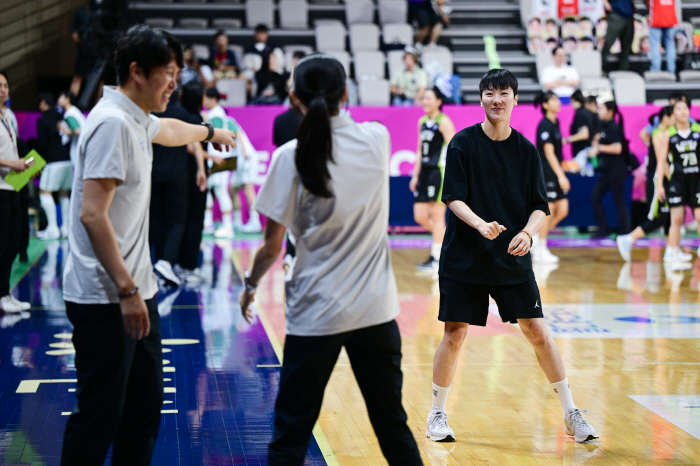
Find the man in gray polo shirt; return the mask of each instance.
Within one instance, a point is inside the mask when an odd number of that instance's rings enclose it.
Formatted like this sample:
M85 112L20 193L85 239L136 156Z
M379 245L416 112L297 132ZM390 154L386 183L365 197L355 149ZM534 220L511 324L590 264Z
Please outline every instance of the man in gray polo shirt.
M73 342L76 350L77 404L66 424L61 465L102 465L112 444L112 465L149 465L158 433L163 395L161 332L155 297L158 290L150 259L148 239L152 157L152 142L167 146L180 146L200 140L234 146L231 132L169 119L159 119L149 113L163 112L176 85L178 69L182 67L182 50L175 38L168 33L141 25L132 27L120 40L115 59L120 86L116 89L105 87L103 96L88 117L79 139L69 220L69 252L64 274L64 296L67 314L74 327Z

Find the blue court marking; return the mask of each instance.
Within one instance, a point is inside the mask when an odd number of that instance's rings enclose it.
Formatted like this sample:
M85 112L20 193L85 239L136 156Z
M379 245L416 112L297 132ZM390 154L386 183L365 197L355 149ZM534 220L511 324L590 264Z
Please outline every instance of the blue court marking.
M177 290L159 296L164 353L166 388L161 427L152 465L156 466L243 465L267 465L267 446L272 434L275 398L278 390L280 369L277 357L261 323L257 321L251 326L243 322L237 302L240 286L230 260L223 259L217 245L214 249L212 275L214 280L196 290ZM24 464L51 466L59 464L63 432L68 413L73 409L75 381L74 356L69 338L72 328L66 317L60 289L60 280L67 244L51 247L38 263L17 286L16 294L36 307L29 318L2 322L0 329L0 464ZM327 464L313 436L304 465L321 466ZM22 381L42 380L33 393L16 393ZM169 343L168 339L186 340Z

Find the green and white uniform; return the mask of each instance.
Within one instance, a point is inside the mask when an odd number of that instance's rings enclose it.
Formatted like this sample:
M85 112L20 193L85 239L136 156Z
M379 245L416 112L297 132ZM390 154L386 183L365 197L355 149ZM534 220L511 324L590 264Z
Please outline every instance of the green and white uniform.
M688 130L681 132L675 127L669 128L669 144L668 159L670 171L670 177L665 181L666 199L671 207L681 206L700 207L700 165L698 164L697 147L700 140L700 124L693 122Z
M420 127L420 131L419 135L421 144L421 170L418 179L417 191L414 194L415 198L414 203L425 202L440 202L444 173L445 161L447 146L445 139L439 129L440 123L445 116L444 112L439 115L435 120L430 120L427 115L422 117L419 121Z

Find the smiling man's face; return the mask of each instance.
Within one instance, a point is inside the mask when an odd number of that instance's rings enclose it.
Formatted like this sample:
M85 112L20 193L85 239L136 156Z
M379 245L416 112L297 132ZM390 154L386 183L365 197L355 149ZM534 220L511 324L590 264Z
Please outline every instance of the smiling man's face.
M509 120L514 106L517 104L517 95L514 95L514 90L510 87L506 89L485 89L481 95L481 100L487 119L494 123L505 120Z
M177 86L177 77L179 69L174 58L173 60L165 66L153 68L149 76L145 81L144 90L149 97L148 104L151 111L159 113L164 112L173 92Z

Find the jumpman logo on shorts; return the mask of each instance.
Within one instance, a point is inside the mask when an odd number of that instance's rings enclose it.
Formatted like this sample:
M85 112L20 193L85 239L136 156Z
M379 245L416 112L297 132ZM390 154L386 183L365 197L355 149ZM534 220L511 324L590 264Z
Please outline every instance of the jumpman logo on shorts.
M534 308L538 308L539 306L538 302L536 299L536 303L534 307Z

